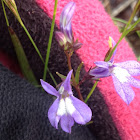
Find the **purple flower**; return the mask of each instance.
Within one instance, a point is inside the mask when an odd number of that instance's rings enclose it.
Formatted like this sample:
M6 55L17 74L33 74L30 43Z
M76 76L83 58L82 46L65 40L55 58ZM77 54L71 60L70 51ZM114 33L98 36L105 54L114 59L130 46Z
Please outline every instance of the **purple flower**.
M111 60L107 62L101 61L96 61L95 63L97 67L93 68L95 69L90 70L89 75L93 76L95 79L102 78L110 76L112 76L115 88L120 97L128 104L130 104L133 99L135 94L131 87L132 86L139 88L140 88L140 80L138 80L131 76L136 76L140 75L140 64L136 61L129 61L117 63L113 63L114 60L112 58ZM114 59L114 54L113 57Z
M68 42L71 43L73 42L72 27L71 22L72 18L75 8L75 3L73 2L69 2L64 8L60 16L60 29L61 31L65 36Z
M46 82L45 83L42 79L41 82L41 84L45 91L52 95L56 96L57 98L54 102L50 108L48 112L48 117L50 121L51 125L57 129L58 129L58 124L60 120L61 128L66 132L71 133L71 128L74 124L74 121L80 124L85 124L91 120L92 113L91 110L85 103L73 96L73 92L72 91L70 81L71 79L72 69L68 74L65 80L60 87L58 91L56 89Z

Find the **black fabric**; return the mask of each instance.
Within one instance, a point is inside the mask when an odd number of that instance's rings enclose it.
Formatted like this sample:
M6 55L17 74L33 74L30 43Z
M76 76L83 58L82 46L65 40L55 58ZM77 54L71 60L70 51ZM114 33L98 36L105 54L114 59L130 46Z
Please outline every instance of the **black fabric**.
M84 140L86 139L91 140L95 140L94 136L90 133L86 126L82 126L76 125L72 128L72 133L68 134L64 132L59 128L59 130L56 130L56 129L52 127L47 117L47 113L49 108L53 101L50 95L36 88L23 79L20 78L14 74L9 71L1 65L0 66L0 119L0 140Z
M80 140L86 137L90 139L87 129L83 133L80 138L79 134L85 129L85 127L77 128L75 126L76 132L72 128L72 135L68 135L61 131L55 130L52 126L48 125L47 111L53 101L52 101L50 96L41 92L37 89L32 87L31 85L24 81L9 73L8 71L1 67L0 75L4 78L0 82L1 89L0 96L0 103L2 102L0 110L4 110L5 115L0 119L3 122L1 128L2 133L0 133L2 140L14 139L20 139L25 134L25 140L35 139L36 140L38 136L41 140L45 137L58 139L57 137L61 139L72 139L74 134ZM45 60L46 51L50 30L51 24L51 20L36 4L33 0L16 0L17 6L22 19L34 40L40 51ZM119 140L120 137L116 128L109 113L108 108L100 92L97 87L92 96L88 102L88 104L91 108L93 113L93 123L88 126L91 133L99 140ZM43 77L43 71L44 67L40 59L35 50L24 31L12 14L8 9L6 9L10 25L14 30L17 34L22 44L30 64L38 80ZM67 76L68 71L66 58L63 52L58 45L54 37L53 39L51 51L50 55L49 68L51 72L59 84L61 81L55 73L57 71ZM0 33L0 44L1 48L11 56L16 57L9 35L3 13L1 5L0 6L0 26L1 24ZM91 81L89 81L81 85L81 91L84 98L86 97L90 90L93 84ZM77 55L75 53L72 57L72 66L75 71L81 62ZM48 74L46 81L53 85L53 83ZM84 67L81 72L81 76L85 75ZM58 30L56 26L54 31ZM56 134L56 138L52 136ZM7 138L3 138L4 134ZM76 95L75 91L74 93L75 97ZM42 119L39 121L40 117ZM5 116L7 116L5 120ZM45 130L42 132L41 130ZM49 131L54 130L51 132ZM32 112L32 114L29 113ZM39 115L42 114L42 116Z

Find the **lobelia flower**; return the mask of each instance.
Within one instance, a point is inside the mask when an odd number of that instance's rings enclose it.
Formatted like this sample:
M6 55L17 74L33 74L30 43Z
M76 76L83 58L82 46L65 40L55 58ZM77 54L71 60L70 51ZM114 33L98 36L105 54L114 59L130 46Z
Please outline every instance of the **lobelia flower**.
M131 87L132 86L137 87L135 88L140 88L140 80L138 80L131 76L136 76L140 75L140 65L137 61L131 60L133 61L127 61L118 63L114 63L114 53L113 56L111 60L107 62L101 61L96 61L95 63L97 67L95 67L95 69L90 70L89 75L93 76L95 79L102 78L110 76L112 76L114 84L116 90L119 95L123 100L125 102L128 104L130 104L133 99L135 94ZM115 43L113 39L111 38L113 46L114 48L115 44Z
M74 124L74 121L80 124L85 124L91 120L92 113L91 110L85 103L73 96L73 92L72 91L70 81L71 79L72 69L68 74L65 80L61 85L58 91L56 89L46 82L42 81L44 80L40 80L41 82L41 84L45 91L52 95L56 96L57 98L54 102L50 108L48 112L48 117L51 124L51 125L57 129L58 129L58 124L60 120L61 128L66 132L71 133L71 128Z

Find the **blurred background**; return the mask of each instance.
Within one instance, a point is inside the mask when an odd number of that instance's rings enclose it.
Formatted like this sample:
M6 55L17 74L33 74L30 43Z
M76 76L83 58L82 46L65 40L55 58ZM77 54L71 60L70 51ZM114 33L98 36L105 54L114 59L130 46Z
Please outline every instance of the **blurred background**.
M100 0L105 8L107 12L112 18L114 22L118 28L121 33L122 31L123 30L131 15L133 10L134 10L135 6L138 1L139 0ZM139 62L140 60L140 22L135 28L135 29L128 34L126 38L126 39L129 43L131 47L132 47L135 54ZM137 13L134 18L133 23L137 21L138 18L140 18L140 6L139 9L137 12Z

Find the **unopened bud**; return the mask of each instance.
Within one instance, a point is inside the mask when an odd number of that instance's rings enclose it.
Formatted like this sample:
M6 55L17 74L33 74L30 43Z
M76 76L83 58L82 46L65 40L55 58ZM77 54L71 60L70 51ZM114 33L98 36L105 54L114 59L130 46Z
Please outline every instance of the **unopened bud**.
M55 32L55 37L58 42L60 46L66 46L64 45L68 42L67 41L63 33L58 31Z
M74 50L78 50L80 47L81 49L81 47L83 44L79 42L75 42L77 43L74 43L73 48Z
M17 8L16 4L14 0L4 0L4 1L7 6L15 16L20 23L22 25L23 25L22 21L17 10Z

